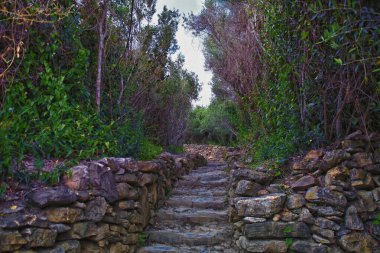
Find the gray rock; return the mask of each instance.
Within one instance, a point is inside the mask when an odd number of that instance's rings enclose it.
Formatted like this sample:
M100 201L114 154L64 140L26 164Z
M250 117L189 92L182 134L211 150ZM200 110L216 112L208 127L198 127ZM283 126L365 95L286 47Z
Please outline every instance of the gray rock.
M343 150L332 150L334 151L330 151L326 152L323 158L323 159L327 164L330 168L335 166L345 160L349 159L351 156L349 153Z
M314 234L313 233L312 238L313 240L321 244L331 244L335 241L332 241L321 236Z
M87 220L96 222L100 222L103 218L109 206L107 202L104 198L105 197L98 197L92 200L88 203L84 213L84 218Z
M349 177L350 173L349 169L346 167L342 166L338 166L331 169L326 173L325 178L325 184L326 186L333 185L340 185L340 182L346 182Z
M254 170L250 169L238 169L233 171L233 178L237 180L249 180L254 181L260 184L266 184L270 183L273 179L274 177L272 174L264 172Z
M369 172L376 175L380 175L380 162L379 164L375 164L366 166L365 167L364 169Z
M324 216L322 217L331 216L343 216L343 212L333 207L329 206L316 206L313 204L308 204L307 206L311 212L318 216Z
M49 225L47 220L46 217L40 214L23 214L16 213L2 217L0 216L0 228L11 229L15 229L24 227L29 226L39 227L43 228L47 228Z
M291 188L297 191L302 191L307 189L317 184L316 178L311 175L307 175L299 179L295 182L291 184Z
M37 228L27 228L23 230L22 229L21 234L24 236L28 243L27 242L27 247L29 248L44 247L52 247L55 245L55 241L58 233L54 230Z
M287 237L296 238L310 238L310 232L309 228L305 223L301 222L274 222L269 222L259 223L247 224L244 230L244 234L247 238L254 239L277 238L289 238Z
M316 218L314 224L324 229L328 229L332 230L337 231L340 229L340 226L336 223L335 222L328 219L322 218Z
M24 245L28 243L28 241L17 231L9 231L0 229L0 243L2 252L4 252L16 250L20 248Z
M363 205L366 210L364 211L372 212L376 210L377 206L375 202L374 201L374 197L372 192L370 191L358 191L357 193L358 197L358 201L359 201L361 205ZM359 209L358 210L359 212Z
M345 220L345 224L346 228L353 230L357 230L361 231L364 230L364 225L362 221L359 217L356 209L355 206L350 206L346 211Z
M357 153L353 155L353 157L354 161L361 167L363 167L368 166L373 164L373 162L372 155L369 153Z
M306 241L297 240L293 242L290 248L290 249L299 253L327 253L327 246L311 242L307 241Z
M241 236L237 242L238 246L247 251L247 252L260 253L265 253L269 252L274 253L282 253L287 251L288 247L285 242L284 240L258 240L252 241L243 236Z
M242 200L239 200L236 204L237 211L239 216L250 216L264 218L268 218L281 211L284 205L286 198L286 194L271 194L266 196L250 198Z
M302 208L302 209L299 216L299 221L304 222L308 224L313 224L315 220L313 216L307 208Z
M333 239L335 234L333 230L328 229L324 229L320 227L313 225L311 228L312 233L314 233L329 239Z
M295 209L303 207L306 203L305 199L304 198L301 194L293 194L289 196L288 195L286 206L287 204L287 208L291 209Z
M246 180L240 180L237 185L235 192L235 194L242 196L257 196L257 192L262 189L262 186L254 182Z
M44 208L50 206L61 206L68 205L75 202L77 198L74 192L66 187L59 186L61 187L48 188L40 189L32 192L29 196L30 199L33 204L41 208Z
M374 183L371 175L364 170L362 169L352 169L350 172L351 185L356 189L371 189L374 187Z
M341 193L336 191L332 191L329 189L316 186L309 189L306 194L305 199L308 201L315 203L325 204L333 206L346 207L347 203L347 200L345 196Z
M338 238L338 244L347 252L356 252L367 253L373 252L373 250L378 244L375 239L372 238L369 234L360 232L351 232L353 233L346 234Z
M261 223L266 221L266 219L265 218L249 217L244 217L243 221L245 221L247 223Z

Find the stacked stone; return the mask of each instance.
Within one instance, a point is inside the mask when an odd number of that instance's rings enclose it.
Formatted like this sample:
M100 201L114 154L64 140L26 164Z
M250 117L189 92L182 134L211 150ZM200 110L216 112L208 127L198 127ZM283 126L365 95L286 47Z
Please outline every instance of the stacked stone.
M24 252L77 253L96 252L103 253L134 252L141 239L141 234L150 221L154 212L164 201L166 195L178 179L195 168L206 164L206 160L198 155L175 156L167 153L161 155L157 160L144 162L125 158L107 158L72 168L71 172L72 176L65 182L65 186L40 188L30 191L23 201L3 203L1 207L0 226L0 252Z
M293 163L291 175L285 178L273 180L273 171L263 169L251 170L235 166L231 174L234 182L230 191L230 219L234 223L236 244L244 252L285 252L289 250L294 252L325 253L353 252L360 253L380 252L379 244L380 236L380 226L377 221L380 217L380 137L374 133L368 137L359 131L350 135L343 141L338 149L328 151L318 150L311 151L300 161Z

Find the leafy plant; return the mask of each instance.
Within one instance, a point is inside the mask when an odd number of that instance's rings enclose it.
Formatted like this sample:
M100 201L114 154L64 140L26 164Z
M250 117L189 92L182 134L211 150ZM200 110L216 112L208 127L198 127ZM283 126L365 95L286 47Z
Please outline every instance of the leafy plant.
M144 233L141 233L138 238L138 244L141 246L143 246L146 242L148 238L148 235Z
M380 225L380 214L379 212L373 222L374 225Z
M5 196L6 192L8 188L8 185L4 183L1 183L0 186L0 199L3 199Z

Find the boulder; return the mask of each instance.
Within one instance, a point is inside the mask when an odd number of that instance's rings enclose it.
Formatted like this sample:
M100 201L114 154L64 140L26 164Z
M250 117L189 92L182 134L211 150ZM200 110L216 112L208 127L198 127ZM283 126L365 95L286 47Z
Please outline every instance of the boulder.
M71 175L67 181L66 182L66 186L73 190L88 190L89 188L89 180L88 167L83 165L79 165L81 166L76 166L70 169L70 173Z
M370 153L366 153L362 152L364 153L355 153L353 156L353 160L357 163L359 167L363 167L368 166L373 164L372 155Z
M313 204L307 205L307 206L311 212L318 216L326 217L327 216L343 216L343 212L333 207L329 206L316 206Z
M364 230L364 226L362 221L358 215L357 210L355 207L356 206L351 206L346 210L345 221L345 225L347 229L353 230L357 230L361 231Z
M317 218L316 218L314 223L315 225L321 227L319 228L334 230L334 231L338 231L340 229L340 225L339 225L333 221L325 218L319 218L321 217Z
M84 219L87 220L96 222L100 222L103 218L109 206L107 202L104 197L96 197L96 198L92 200L87 204L84 214Z
M130 200L138 200L139 198L139 193L137 189L126 183L118 183L117 186L116 190L118 195L118 199L121 200L127 199Z
M303 160L306 162L308 162L308 161L321 158L324 154L325 153L321 150L312 150L310 151L306 154L306 155Z
M348 159L351 157L350 153L347 152L343 150L334 150L326 152L323 158L327 165L327 167L331 168Z
M24 227L28 226L32 226L45 228L49 226L47 219L43 215L37 214L27 214L13 213L13 214L1 217L1 214L0 217L0 228L9 229L15 229Z
M350 172L351 186L356 189L371 189L374 187L374 183L371 175L368 173L363 169L352 169Z
M365 168L364 169L369 172L375 175L380 175L380 164L373 164L375 165L371 165L365 166Z
M351 232L353 233L346 234L338 238L338 244L347 252L355 252L366 253L370 253L374 252L374 249L378 244L375 239L373 239L370 235L366 233L356 232Z
M366 209L364 210L360 210L361 211L373 212L374 211L377 209L377 206L374 200L373 192L369 191L358 191L357 193L359 205L364 207ZM356 205L354 206L358 208ZM359 212L359 208L358 210Z
M297 240L295 241L294 241L290 247L291 250L300 253L327 253L328 251L327 246L319 244L313 242Z
M17 231L9 231L0 229L0 246L1 244L0 252L12 251L15 250L19 249L24 245L28 243L28 241Z
M255 170L249 169L237 169L233 171L232 175L234 179L239 180L248 180L256 182L260 184L266 184L270 183L273 179L274 177L272 173L267 172L263 172Z
M333 185L337 183L337 181L341 181L345 182L349 178L350 172L348 168L343 166L338 166L340 167L335 167L331 169L326 173L325 178L325 184L326 186Z
M272 194L260 197L256 197L239 200L236 204L237 211L239 216L250 216L264 218L268 218L281 211L284 205L286 199L286 195L278 193L279 194Z
M317 182L314 176L310 175L308 175L299 179L291 184L291 188L297 191L301 191L306 190L311 187L317 184Z
M285 242L284 240L258 240L252 241L243 236L241 236L237 242L238 246L248 252L259 253L264 253L268 252L275 253L282 253L287 251L288 247Z
M327 188L324 188L316 186L309 189L306 194L305 199L310 202L322 204L325 204L333 206L338 206L343 208L347 206L347 201L346 197L342 193L335 191L333 191Z
M244 234L247 238L252 239L278 238L308 238L311 236L309 228L305 223L301 222L276 222L271 221L267 222L247 224L244 229Z
M313 224L315 220L313 216L310 212L309 209L305 208L302 208L299 216L299 221L304 222L308 224Z
M141 186L150 185L156 182L158 178L157 175L156 175L149 173L144 173L139 179L139 185Z
M288 209L295 209L303 207L306 203L305 199L304 198L301 194L293 194L289 196L288 196L286 205Z
M22 229L21 233L25 238L28 242L26 246L29 248L44 247L52 247L55 245L55 241L57 236L57 231L48 229L34 228L27 228L23 230Z
M138 170L145 173L159 173L160 168L160 164L157 163L152 161L138 161L137 164Z
M246 180L240 180L237 185L235 192L236 195L245 196L257 196L258 192L258 191L262 189L261 185L258 184L254 182Z
M49 207L50 206L61 206L68 205L74 203L77 199L77 198L74 192L66 187L60 186L58 187L47 188L39 189L37 190L32 192L29 196L30 199L33 204L41 208Z
M74 223L82 219L83 217L83 212L81 209L69 207L58 207L56 208L50 208L45 211L45 213L47 217L50 222L59 223Z

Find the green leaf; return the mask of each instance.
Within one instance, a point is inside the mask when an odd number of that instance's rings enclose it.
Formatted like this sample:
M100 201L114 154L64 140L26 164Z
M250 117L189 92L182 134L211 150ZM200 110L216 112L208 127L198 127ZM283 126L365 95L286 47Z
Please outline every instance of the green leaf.
M302 40L306 40L308 38L309 34L309 32L307 31L302 31L301 36Z
M343 61L339 58L334 58L334 62L340 65L343 65Z

